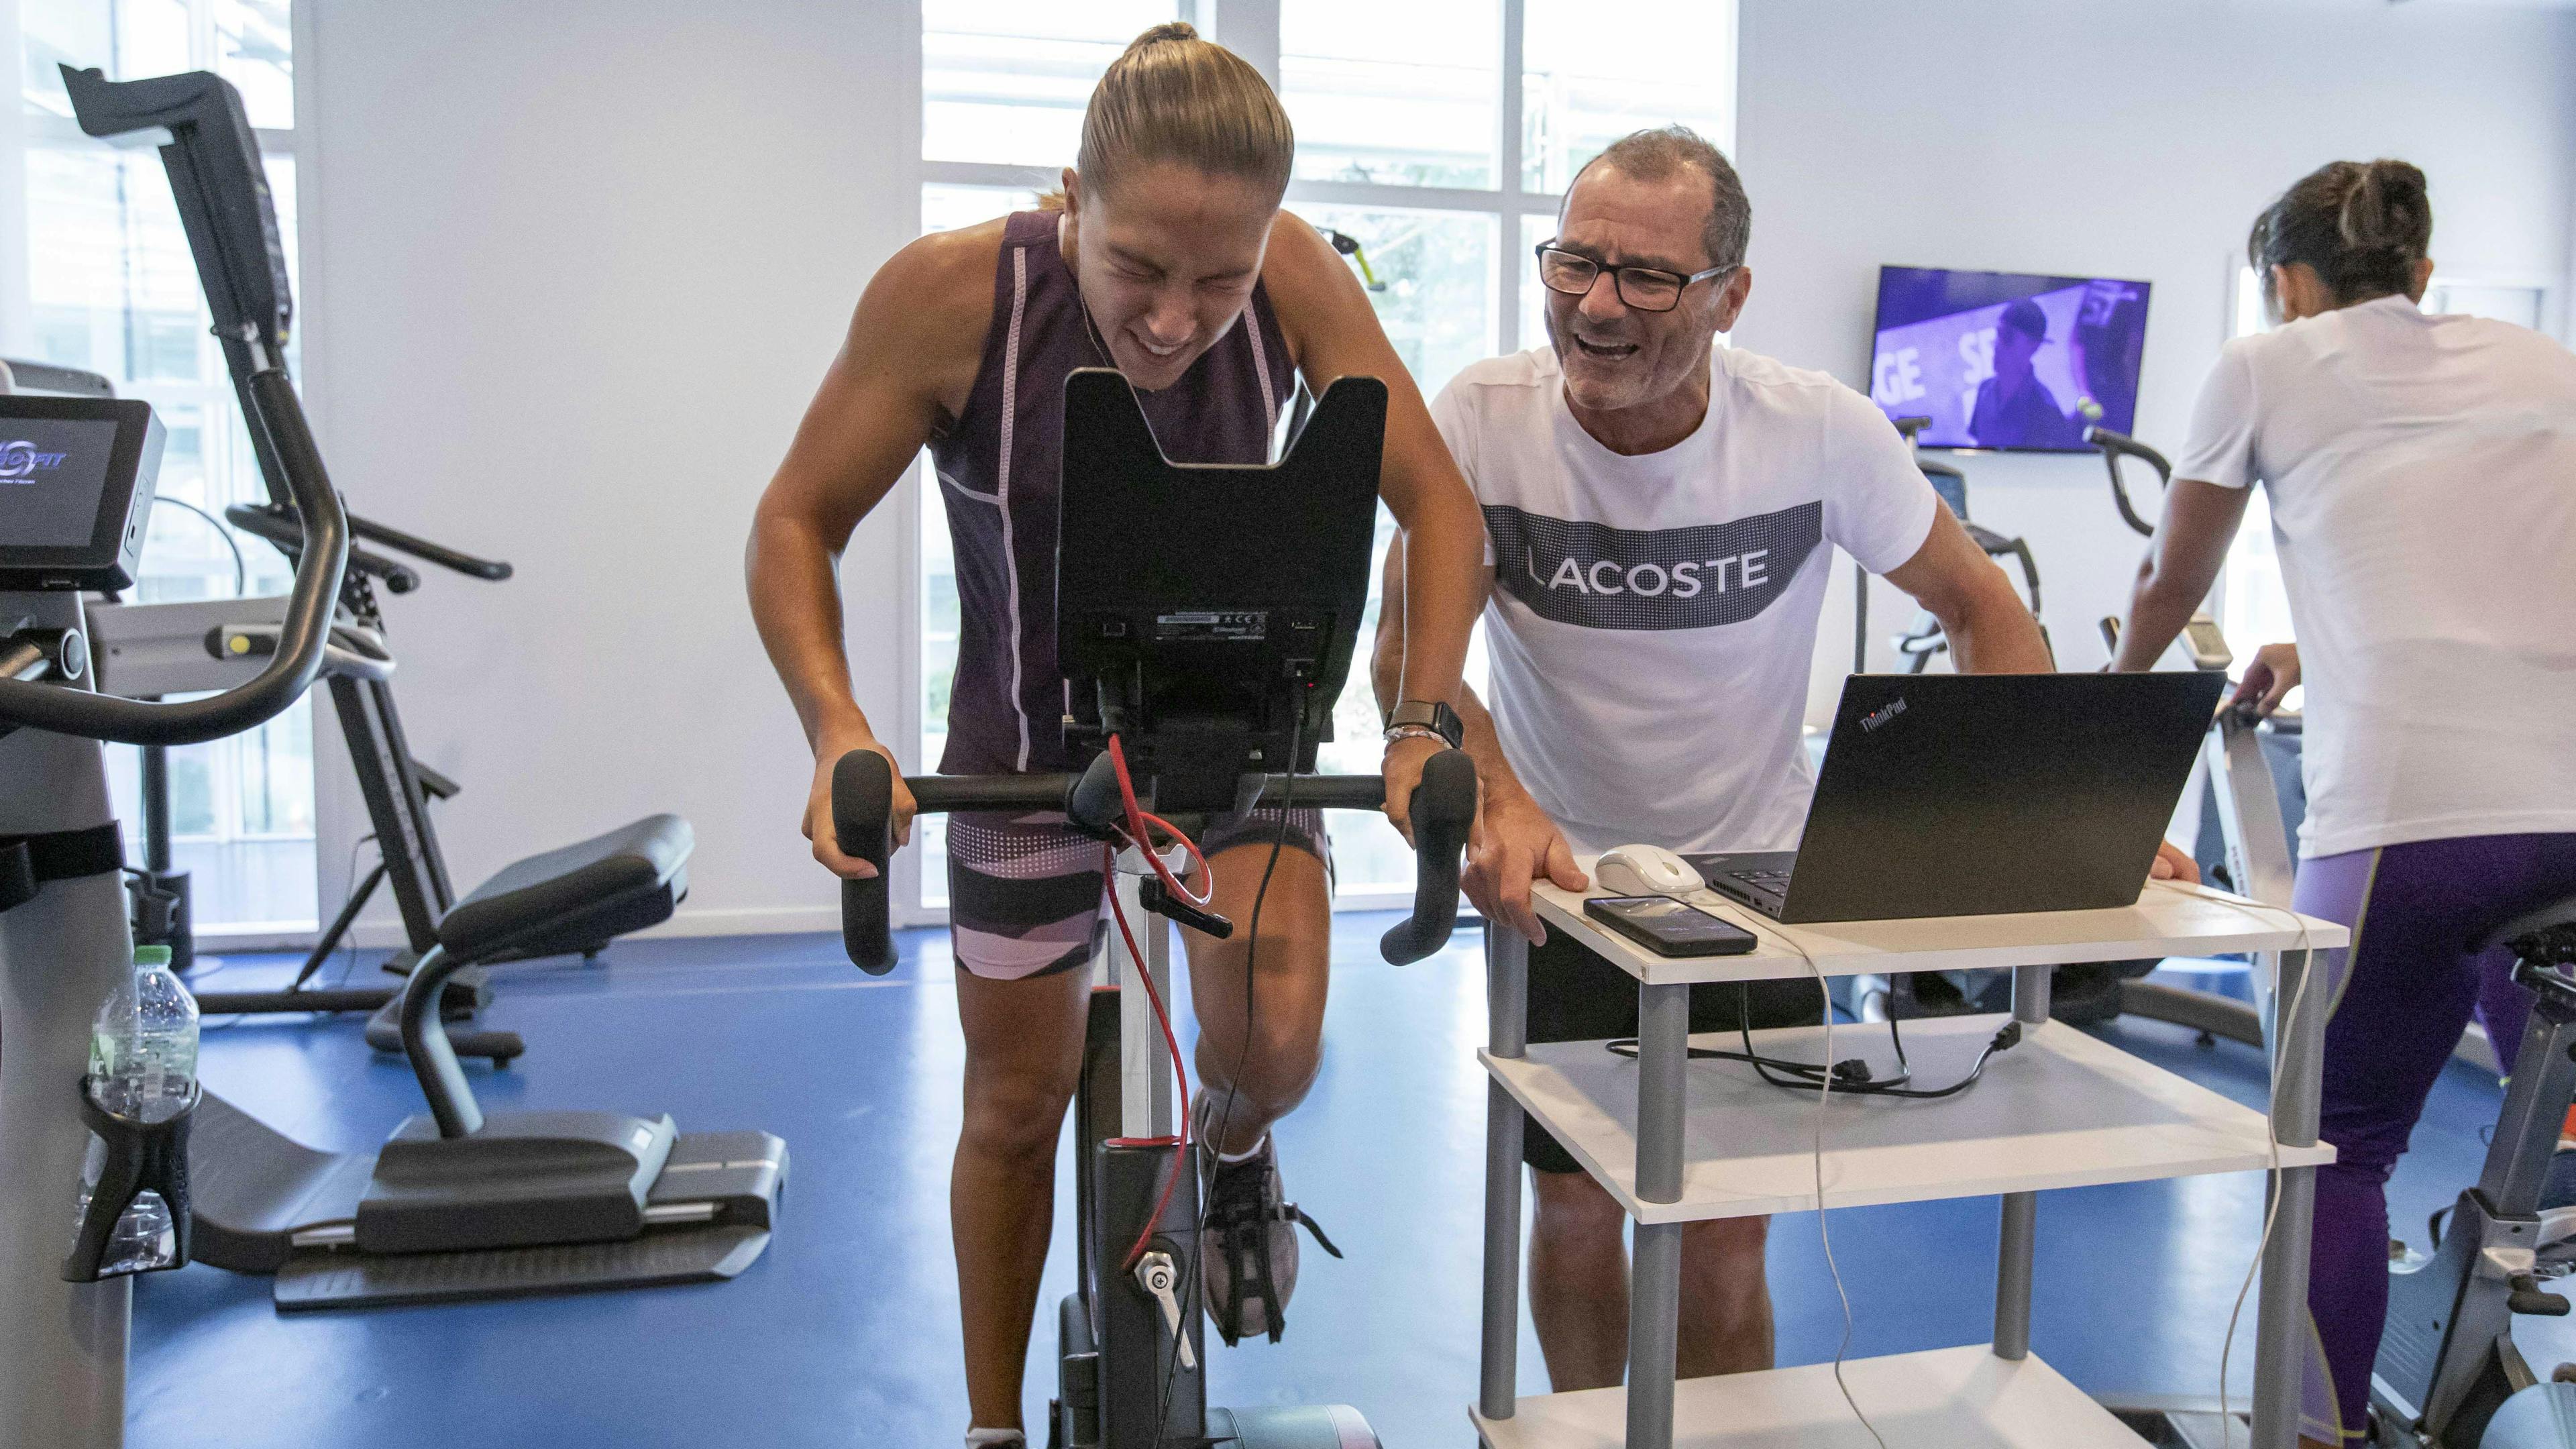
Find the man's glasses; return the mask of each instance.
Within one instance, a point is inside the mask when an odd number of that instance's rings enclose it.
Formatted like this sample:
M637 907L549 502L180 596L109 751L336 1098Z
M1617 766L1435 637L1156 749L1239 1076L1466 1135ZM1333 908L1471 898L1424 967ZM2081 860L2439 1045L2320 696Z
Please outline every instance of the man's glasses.
M1637 265L1612 268L1615 289L1623 303L1634 310L1653 312L1672 311L1689 285L1733 271L1734 265L1714 267L1686 275ZM1601 262L1548 242L1536 247L1541 283L1550 290L1573 296L1587 296L1604 267Z

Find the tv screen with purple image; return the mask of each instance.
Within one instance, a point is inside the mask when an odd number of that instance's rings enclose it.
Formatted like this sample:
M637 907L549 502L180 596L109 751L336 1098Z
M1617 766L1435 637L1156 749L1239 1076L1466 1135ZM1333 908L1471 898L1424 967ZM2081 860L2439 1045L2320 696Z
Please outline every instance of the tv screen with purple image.
M1879 279L1870 388L1872 399L1891 419L1920 415L1931 420L1919 437L1924 446L2035 451L2084 451L2083 432L2093 424L2127 434L2133 427L2150 285L2141 281L1883 266Z

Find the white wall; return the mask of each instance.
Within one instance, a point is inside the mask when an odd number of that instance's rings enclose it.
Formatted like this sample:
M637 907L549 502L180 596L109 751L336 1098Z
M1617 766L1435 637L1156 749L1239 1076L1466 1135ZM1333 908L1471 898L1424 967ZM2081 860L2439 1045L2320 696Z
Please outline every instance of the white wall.
M519 855L658 808L688 814L700 838L684 930L825 928L833 898L792 830L808 764L743 606L738 556L750 508L829 356L864 277L916 227L917 8L907 3L450 0L434 7L308 0L307 375L333 472L360 511L520 566L503 587L444 577L391 604L415 752L469 785L441 823L460 886ZM2374 0L1981 0L1976 5L1744 0L1740 151L1755 206L1756 292L1739 343L1861 380L1877 264L1895 262L2142 277L2155 283L2139 431L2170 443L2225 329L2229 263L2257 206L2304 170L2336 156L2407 155L2432 175L2445 271L2570 276L2576 201L2576 13ZM2093 619L2118 608L2136 554L2087 459L1970 459L1977 516L2038 549L2054 638L2070 668L2099 662ZM904 516L871 520L843 568L859 699L883 724L903 723ZM336 878L364 815L325 759L324 871ZM1838 579L1817 662L1822 698L1848 662L1849 603ZM1901 599L1882 593L1877 634L1901 624Z
M2000 0L1925 5L1882 0L1743 0L1739 160L1754 207L1754 294L1736 342L1865 386L1876 267L1890 263L2149 279L2153 288L2137 434L2174 448L2201 376L2227 334L2230 275L2255 212L2294 179L2329 159L2401 155L2427 170L2437 217L2433 248L2446 274L2568 278L2576 203L2576 12L2550 9L2348 0ZM2122 609L2140 545L2113 514L2099 462L2087 457L1986 456L1963 459L1978 520L2030 540L2041 568L2047 623L2064 668L2091 668L2104 658L2095 620ZM1822 628L1813 709L1826 718L1851 655L1847 562ZM1874 667L1887 668L1886 637L1911 617L1911 603L1882 584L1873 592Z
M510 859L661 809L687 814L699 835L683 929L822 929L834 920L832 891L794 830L810 768L795 722L750 629L740 566L749 513L839 339L864 278L917 228L917 9L742 0L721 6L610 0L392 6L365 0L311 0L312 218L305 249L314 409L333 474L358 512L518 566L503 586L434 573L419 593L387 601L414 753L467 784L439 822L460 891ZM843 567L859 698L879 720L900 719L901 517L877 517L864 528ZM325 803L324 870L336 878L364 819L352 790ZM322 780L337 787L346 768L324 760Z

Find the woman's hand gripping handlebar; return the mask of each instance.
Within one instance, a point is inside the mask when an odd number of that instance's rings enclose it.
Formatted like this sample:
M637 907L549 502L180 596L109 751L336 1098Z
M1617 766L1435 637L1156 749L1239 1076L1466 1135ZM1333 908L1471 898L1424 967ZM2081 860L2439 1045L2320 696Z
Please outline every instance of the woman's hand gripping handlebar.
M1380 953L1394 965L1418 961L1444 948L1455 926L1462 855L1475 812L1477 783L1472 762L1463 751L1447 750L1429 760L1410 806L1418 861L1416 896L1411 917L1384 933ZM885 870L892 850L891 818L896 776L883 756L871 750L852 750L835 762L832 784L832 814L837 841L843 853L877 867L874 878L842 880L842 913L845 947L853 963L871 974L884 974L895 964ZM1081 775L908 776L904 778L920 814L964 809L1045 810L1068 808ZM1258 798L1326 809L1375 810L1383 803L1383 781L1377 776L1300 776L1293 781L1275 774L1262 779Z

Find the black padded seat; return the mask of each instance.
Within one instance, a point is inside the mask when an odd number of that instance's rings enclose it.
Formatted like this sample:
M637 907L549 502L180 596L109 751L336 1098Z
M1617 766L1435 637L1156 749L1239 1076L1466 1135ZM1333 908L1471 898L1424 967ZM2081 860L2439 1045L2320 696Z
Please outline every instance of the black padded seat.
M528 857L507 866L456 903L438 924L439 944L460 963L481 960L504 952L529 957L593 949L616 936L667 920L686 891L685 867L695 839L687 820L668 813L649 816L582 842Z
M2481 943L2481 949L2532 938L2539 938L2524 955L2538 965L2576 965L2576 896L2570 896L2512 919L2488 934Z

